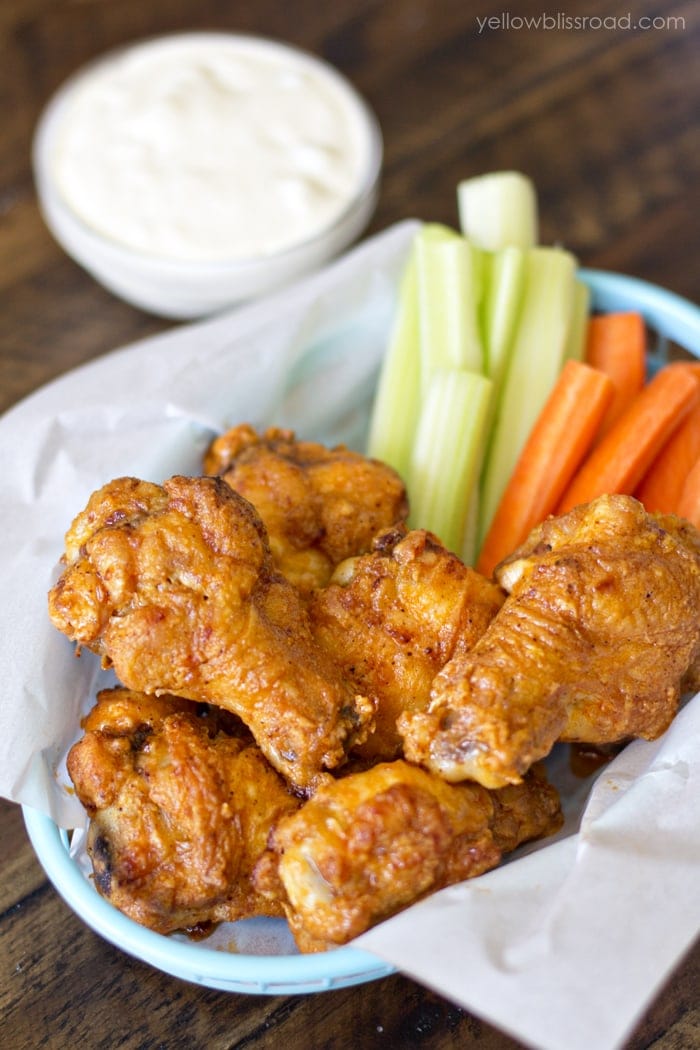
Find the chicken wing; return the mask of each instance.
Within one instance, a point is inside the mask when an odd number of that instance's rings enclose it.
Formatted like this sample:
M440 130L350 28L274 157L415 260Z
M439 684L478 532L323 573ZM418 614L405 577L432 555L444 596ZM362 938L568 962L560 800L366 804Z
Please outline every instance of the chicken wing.
M466 566L430 533L398 525L377 535L371 552L340 563L327 587L315 591L308 605L314 636L360 692L377 698L375 728L357 750L360 755L371 760L390 760L400 755L401 741L396 726L400 713L424 710L428 705L433 678L455 653L469 650L486 628L506 597L500 587Z
M204 459L204 473L223 477L229 485L253 503L267 528L275 564L304 594L328 581L334 566L345 558L368 550L372 539L379 530L404 519L408 511L405 487L391 467L341 446L329 449L318 443L296 440L293 431L271 427L260 435L248 424L240 424L213 441Z
M677 709L682 681L699 657L700 640L700 538L688 523L647 514L636 499L621 496L605 496L537 527L523 546L496 568L496 578L509 597L471 652L457 654L435 678L428 711L402 717L400 725L406 756L452 781L472 778L491 788L517 781L535 760L547 754L556 739L602 745L638 736L653 740L666 729Z
M71 526L66 539L65 570L49 594L49 611L54 624L72 639L99 652L125 686L151 694L163 692L221 706L239 715L272 765L300 791L309 790L320 771L340 764L354 740L362 737L373 714L373 702L355 694L311 636L306 610L292 585L274 570L263 524L252 506L220 479L174 477L160 486L130 478L117 479L96 492Z
M271 834L269 851L260 859L254 877L259 890L275 900L282 898L289 924L301 952L316 951L343 944L378 922L433 891L485 872L499 863L503 852L530 838L552 833L562 825L557 792L535 771L520 785L492 793L475 783L452 785L432 774L398 759L327 783L296 812L281 819Z
M214 708L202 713L194 703L171 697L150 697L119 688L100 692L97 703L84 722L85 734L69 752L68 769L79 797L90 817L87 845L98 891L120 910L139 923L162 934L260 914L282 915L281 902L259 895L252 880L253 867L265 849L269 831L281 817L294 811L300 804L250 739L224 732L227 722Z

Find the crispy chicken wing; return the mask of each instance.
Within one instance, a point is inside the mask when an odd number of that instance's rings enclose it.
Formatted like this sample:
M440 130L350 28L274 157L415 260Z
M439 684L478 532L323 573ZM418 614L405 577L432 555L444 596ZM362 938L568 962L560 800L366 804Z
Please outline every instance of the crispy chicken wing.
M430 533L398 525L377 535L371 552L340 563L327 587L315 591L310 600L309 610L314 636L353 682L359 692L376 697L378 703L374 730L356 751L365 758L389 760L399 756L402 744L395 724L400 713L424 710L428 705L433 678L455 653L468 651L480 637L506 597L500 587L466 566Z
M496 568L496 578L509 594L503 606L470 653L458 653L435 678L428 712L405 716L400 723L406 756L453 781L472 778L491 788L518 781L530 764L547 753L557 739L603 745L638 735L651 740L665 731L677 708L682 680L697 660L700 647L700 539L689 524L647 514L641 504L629 496L605 496L537 527L523 546Z
M299 790L309 790L321 770L339 765L355 738L361 737L373 713L373 703L355 694L312 638L306 610L292 585L274 569L264 527L253 507L220 479L174 477L161 486L131 478L116 479L93 495L66 535L66 569L49 594L49 611L54 624L72 639L99 652L125 686L151 694L165 692L230 709L245 722L271 764Z
M405 488L399 477L390 467L341 446L329 449L318 443L296 440L293 431L271 427L260 435L248 424L240 424L214 440L205 457L203 470L206 474L223 476L229 485L253 503L267 528L274 560L278 569L304 593L327 582L335 565L347 557L369 550L372 538L379 530L405 518L408 510Z
M225 712L201 712L196 704L172 697L150 697L119 688L100 692L97 703L84 722L85 734L69 752L68 769L78 796L90 816L88 844L97 889L119 909L139 923L161 933L261 914L282 915L280 902L257 893L251 876L273 825L300 805L249 738L229 734Z
M433 774L398 759L327 783L295 813L281 819L270 836L270 851L261 858L254 877L259 889L275 900L282 898L289 923L300 950L308 952L343 944L378 922L437 889L477 875L497 865L504 851L513 849L520 842L556 831L562 823L557 792L534 772L520 785L492 793L475 783L451 785Z

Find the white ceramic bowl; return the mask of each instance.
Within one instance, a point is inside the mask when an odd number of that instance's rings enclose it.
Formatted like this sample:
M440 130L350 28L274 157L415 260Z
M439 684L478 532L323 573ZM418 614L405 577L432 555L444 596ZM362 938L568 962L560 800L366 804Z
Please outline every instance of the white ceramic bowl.
M37 126L33 147L34 176L41 210L49 229L66 252L108 290L139 308L171 319L189 319L205 316L260 296L320 267L354 241L367 226L376 206L383 151L382 137L377 120L352 85L333 68L317 58L278 42L226 33L187 33L135 44L131 48L105 56L72 77L49 102ZM242 257L234 249L230 258L202 261L179 260L133 248L96 230L69 204L57 184L55 172L56 148L77 93L102 66L132 52L190 40L216 45L222 41L260 50L290 64L290 69L305 69L342 96L365 138L366 163L356 182L355 193L326 226L276 252Z

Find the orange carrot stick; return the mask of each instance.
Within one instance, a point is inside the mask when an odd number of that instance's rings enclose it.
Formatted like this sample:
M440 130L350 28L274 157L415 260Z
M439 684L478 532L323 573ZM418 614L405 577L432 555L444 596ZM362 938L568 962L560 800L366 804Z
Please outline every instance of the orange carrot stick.
M497 564L525 540L531 529L552 512L570 480L591 446L605 412L614 394L613 382L609 377L585 364L572 359L566 363L530 434L503 495L484 542L476 568L489 577Z
M691 409L658 454L634 494L644 505L648 512L676 513L679 499L687 478L696 461L700 459L700 399ZM698 379L700 379L700 364L698 367Z
M597 441L608 431L640 392L645 382L646 368L646 330L641 314L634 312L618 312L590 317L588 324L584 360L590 365L606 373L612 379L615 389L614 395L601 424Z
M700 529L700 457L688 473L677 504L676 513L680 516L690 521L696 528Z
M680 360L669 363L666 367L676 369L684 369L688 370L700 380L700 360Z
M575 506L607 493L633 493L651 464L673 432L696 402L700 391L700 383L690 370L666 366L660 370L642 390L624 413L586 458L559 502L558 512L563 513Z

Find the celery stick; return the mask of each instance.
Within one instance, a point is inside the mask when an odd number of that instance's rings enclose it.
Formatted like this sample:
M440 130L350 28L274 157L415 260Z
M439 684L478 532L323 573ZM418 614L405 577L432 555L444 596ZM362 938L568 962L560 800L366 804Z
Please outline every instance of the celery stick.
M560 249L539 247L530 250L526 255L523 303L500 396L482 480L479 541L482 542L528 435L551 390L562 367L573 304L576 262L571 254Z
M459 217L462 232L480 248L493 251L512 245L524 249L534 247L538 242L538 221L536 192L532 181L523 174L513 171L491 173L464 180L458 184L457 191Z
M459 240L461 236L448 226L436 223L428 223L423 225L414 239L402 277L393 324L379 377L369 425L366 448L368 455L388 463L405 479L408 474L412 444L420 408L420 380L421 368L419 334L420 330L417 267L417 246L419 242Z
M493 253L486 253L486 272L485 287L481 310L483 338L485 351L485 372L494 382L497 390L503 378L521 304L525 269L525 252L516 246L508 246Z
M416 253L413 245L403 272L393 324L379 377L371 414L367 442L367 454L392 466L405 481L407 477L416 422L419 412L420 386L420 361Z
M440 223L435 222L431 223L424 223L416 235L414 242L417 245L421 243L445 243L449 241L453 241L460 240L462 236L459 232L450 226Z
M589 287L577 278L574 284L574 296L568 337L564 355L566 359L584 360L588 321L590 314L590 307L591 295Z
M442 368L461 368L481 372L483 368L483 352L479 330L478 305L481 280L479 254L466 239L453 231L445 235L434 227L416 238L416 253L421 355L421 389L424 397L434 370Z
M412 455L408 486L411 502L411 524L434 532L451 551L462 555L465 527L469 519L469 502L478 490L478 482L485 444L489 406L493 385L485 376L459 369L439 369L434 372L419 419Z

